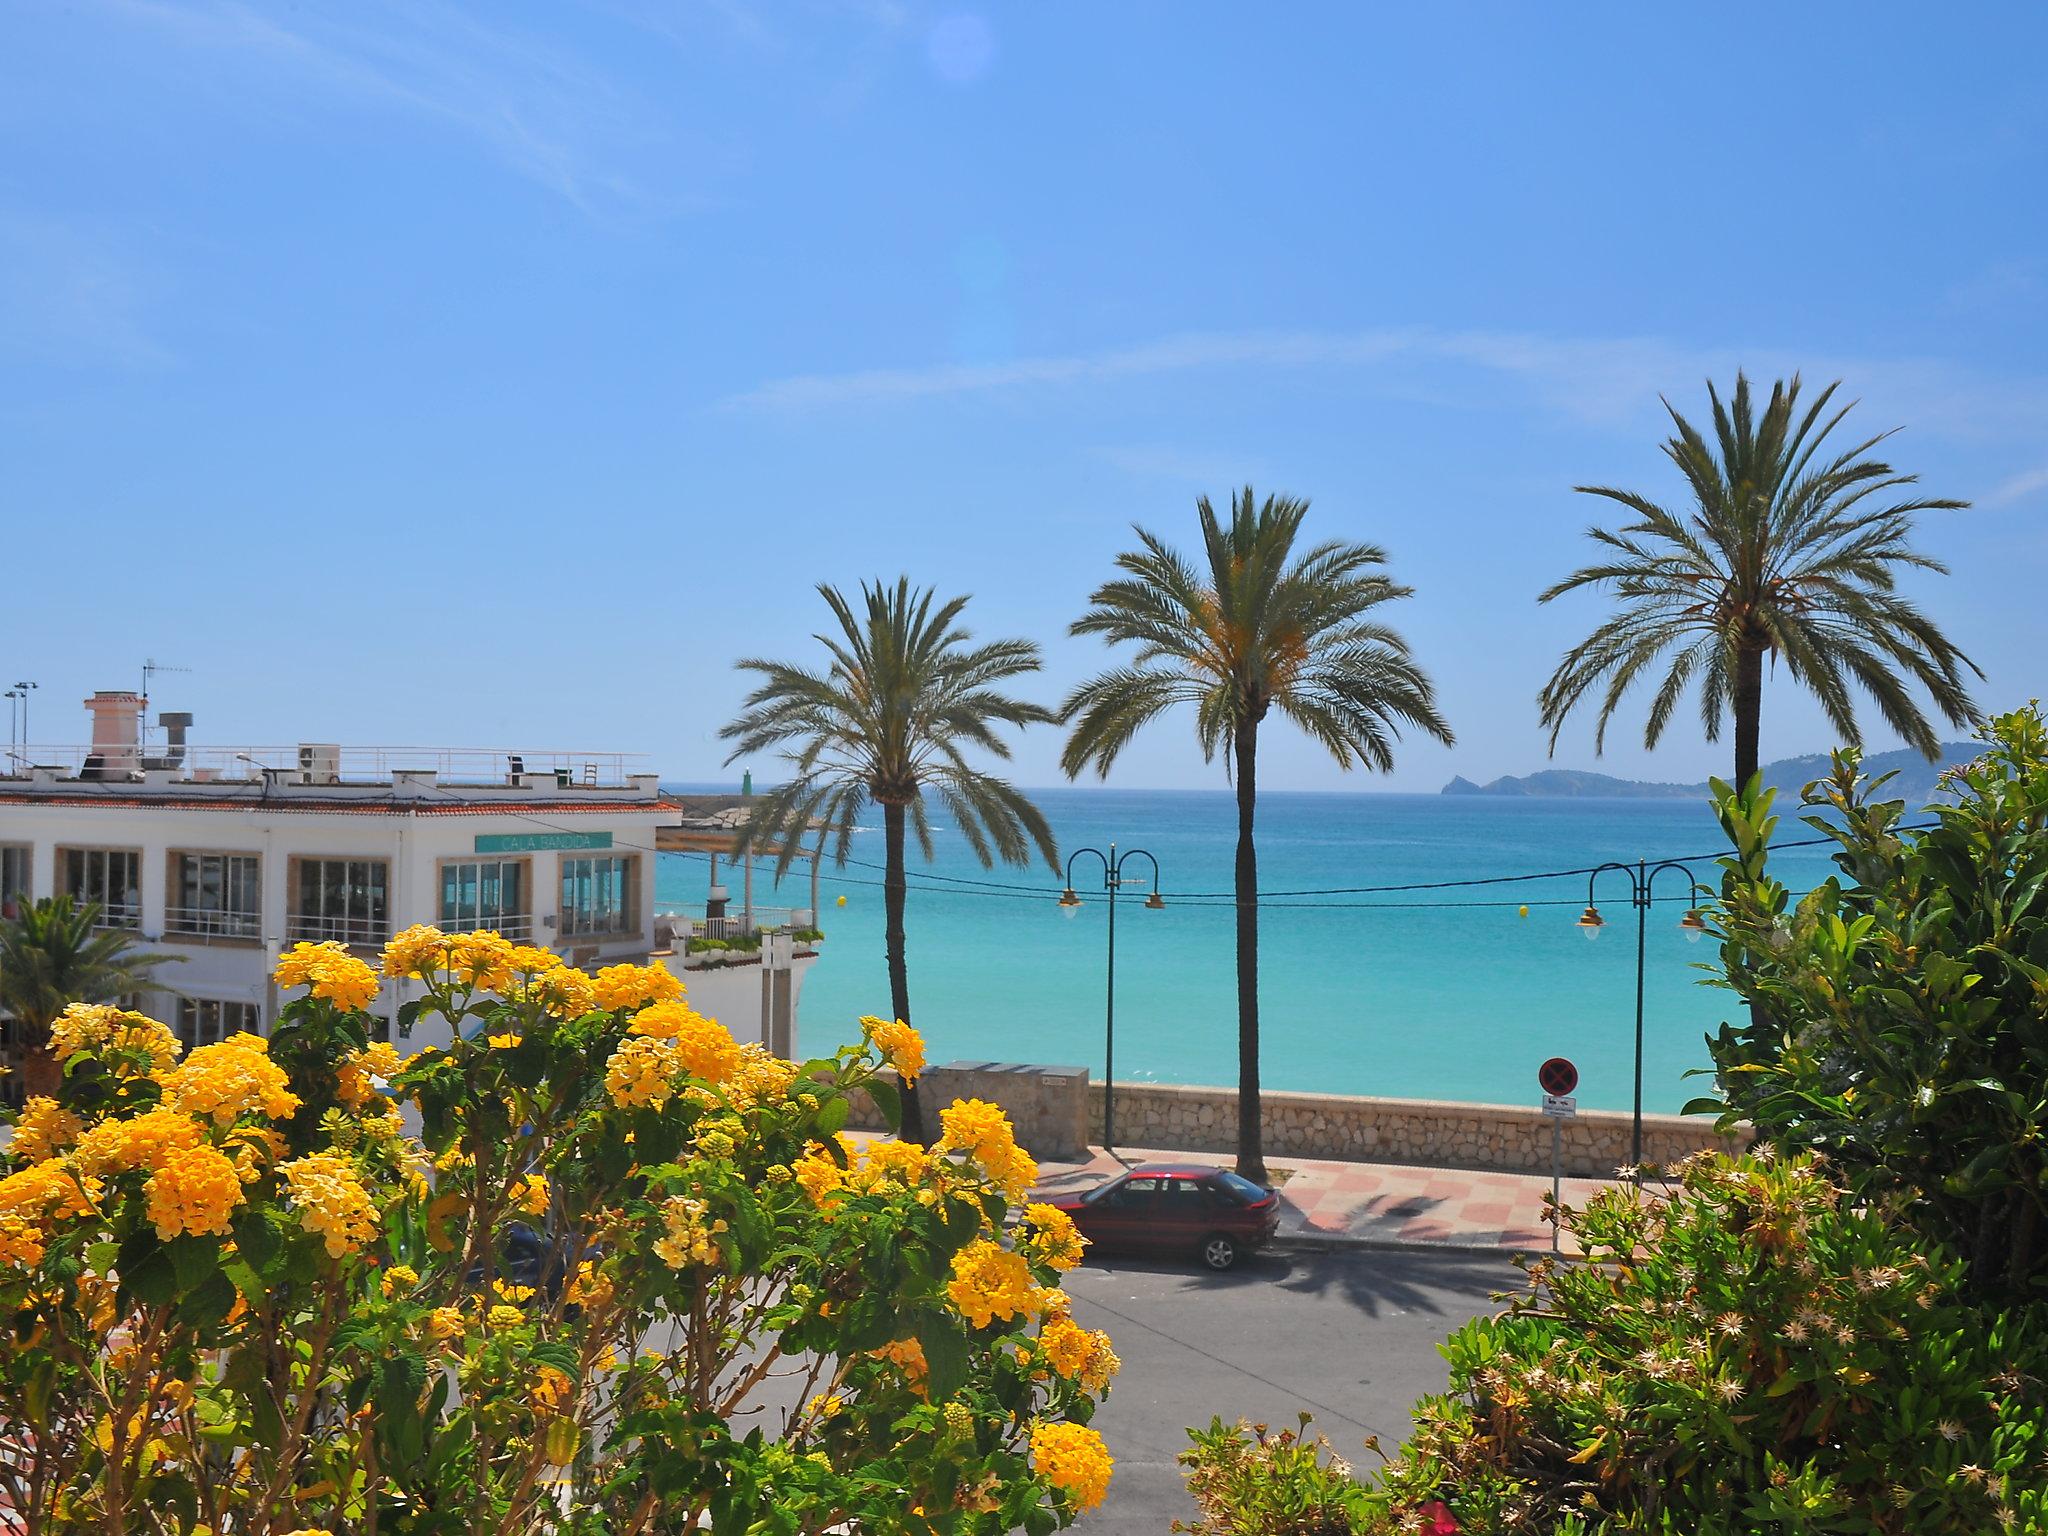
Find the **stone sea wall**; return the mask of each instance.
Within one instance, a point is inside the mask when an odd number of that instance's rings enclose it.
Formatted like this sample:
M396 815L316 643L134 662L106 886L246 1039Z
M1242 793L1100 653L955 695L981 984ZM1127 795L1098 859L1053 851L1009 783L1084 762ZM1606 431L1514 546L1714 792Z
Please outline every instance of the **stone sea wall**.
M1552 1165L1552 1123L1532 1107L1272 1091L1263 1096L1263 1145L1269 1158L1297 1157L1548 1174ZM1015 1125L1019 1142L1040 1159L1075 1159L1103 1140L1103 1092L1084 1068L956 1061L927 1070L920 1082L932 1134L937 1135L939 1108L958 1099L979 1098L1000 1104ZM1115 1092L1117 1146L1166 1151L1229 1153L1236 1149L1237 1108L1235 1088L1121 1083ZM1573 1177L1607 1177L1630 1161L1632 1118L1627 1112L1585 1111L1562 1123L1562 1172ZM1709 1147L1731 1150L1749 1138L1719 1139L1707 1118L1660 1115L1644 1116L1644 1161L1665 1164ZM857 1096L850 1123L857 1128L882 1129L882 1117L866 1096Z
M1284 1092L1262 1094L1263 1142L1267 1155L1404 1163L1496 1171L1551 1172L1553 1124L1534 1107ZM1215 1152L1234 1151L1238 1128L1236 1090L1217 1087L1119 1083L1115 1092L1116 1135L1119 1146ZM1626 1112L1584 1110L1562 1124L1563 1173L1578 1177L1607 1177L1631 1159L1632 1117ZM1709 1147L1732 1149L1749 1138L1718 1138L1709 1119L1660 1114L1644 1116L1644 1161L1664 1164ZM1102 1091L1096 1084L1090 1092L1090 1140L1102 1138Z
M920 1099L925 1108L929 1135L939 1135L939 1109L962 1099L981 1099L999 1105L1011 1120L1018 1142L1037 1159L1085 1160L1089 1143L1089 1073L1082 1067L958 1061L928 1068L919 1078ZM858 1129L879 1130L885 1123L878 1109L864 1093L853 1095L849 1124Z

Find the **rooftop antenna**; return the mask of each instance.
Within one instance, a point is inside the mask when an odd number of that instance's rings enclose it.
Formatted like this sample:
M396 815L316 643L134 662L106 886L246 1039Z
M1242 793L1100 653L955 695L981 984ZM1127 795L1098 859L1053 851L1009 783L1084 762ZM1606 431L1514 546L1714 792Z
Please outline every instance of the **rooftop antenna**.
M145 659L142 669L142 696L146 705L151 695L151 686L154 675L164 672L189 673L193 670L188 667L160 663L151 657ZM146 740L149 729L146 713L140 722L140 738Z
M145 660L142 670L142 695L146 700L150 695L153 676L161 672L189 673L193 670L188 667L158 663L152 657Z

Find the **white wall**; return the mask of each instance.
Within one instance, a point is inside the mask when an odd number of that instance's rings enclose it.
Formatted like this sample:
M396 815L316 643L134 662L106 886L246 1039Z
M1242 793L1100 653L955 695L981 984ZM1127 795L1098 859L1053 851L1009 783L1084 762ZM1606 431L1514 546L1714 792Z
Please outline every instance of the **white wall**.
M201 998L259 1004L266 1023L275 1018L277 998L268 978L287 933L289 859L295 857L368 858L389 862L393 929L438 920L438 861L451 858L525 857L529 862L535 942L555 945L561 851L477 855L478 836L543 832L531 815L323 811L247 801L219 810L120 804L97 806L41 805L30 795L0 800L0 842L31 845L32 896L43 898L55 892L57 847L139 848L142 942L182 959L158 972L170 992ZM173 850L250 854L261 857L262 942L200 941L164 935L170 856ZM650 806L637 812L624 806L548 816L568 830L613 833L614 853L639 855L638 927L627 934L577 942L593 966L646 957L651 949L655 878L654 829L666 815ZM388 982L378 1007L388 1014L419 989ZM434 1043L416 1035L414 1045Z

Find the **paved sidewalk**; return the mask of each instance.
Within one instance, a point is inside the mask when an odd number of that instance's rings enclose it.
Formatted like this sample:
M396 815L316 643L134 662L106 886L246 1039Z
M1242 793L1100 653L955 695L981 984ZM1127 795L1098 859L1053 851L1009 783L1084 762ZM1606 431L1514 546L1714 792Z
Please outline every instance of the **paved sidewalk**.
M1283 1210L1278 1239L1316 1246L1403 1246L1489 1250L1538 1250L1550 1247L1551 1229L1542 1217L1551 1180L1535 1175L1276 1157L1268 1165L1280 1183ZM1149 1161L1195 1162L1227 1167L1234 1159L1226 1154L1095 1148L1088 1162L1041 1162L1040 1193L1070 1194L1088 1188L1133 1164ZM1606 1181L1566 1178L1560 1194L1567 1205L1581 1206Z

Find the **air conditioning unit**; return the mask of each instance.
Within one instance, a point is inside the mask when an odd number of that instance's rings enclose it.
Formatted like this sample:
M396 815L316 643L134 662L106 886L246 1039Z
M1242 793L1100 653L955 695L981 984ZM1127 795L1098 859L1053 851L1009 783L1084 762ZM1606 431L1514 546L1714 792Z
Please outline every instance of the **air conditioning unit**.
M329 785L339 783L341 750L339 744L301 744L298 748L299 782L309 785Z

